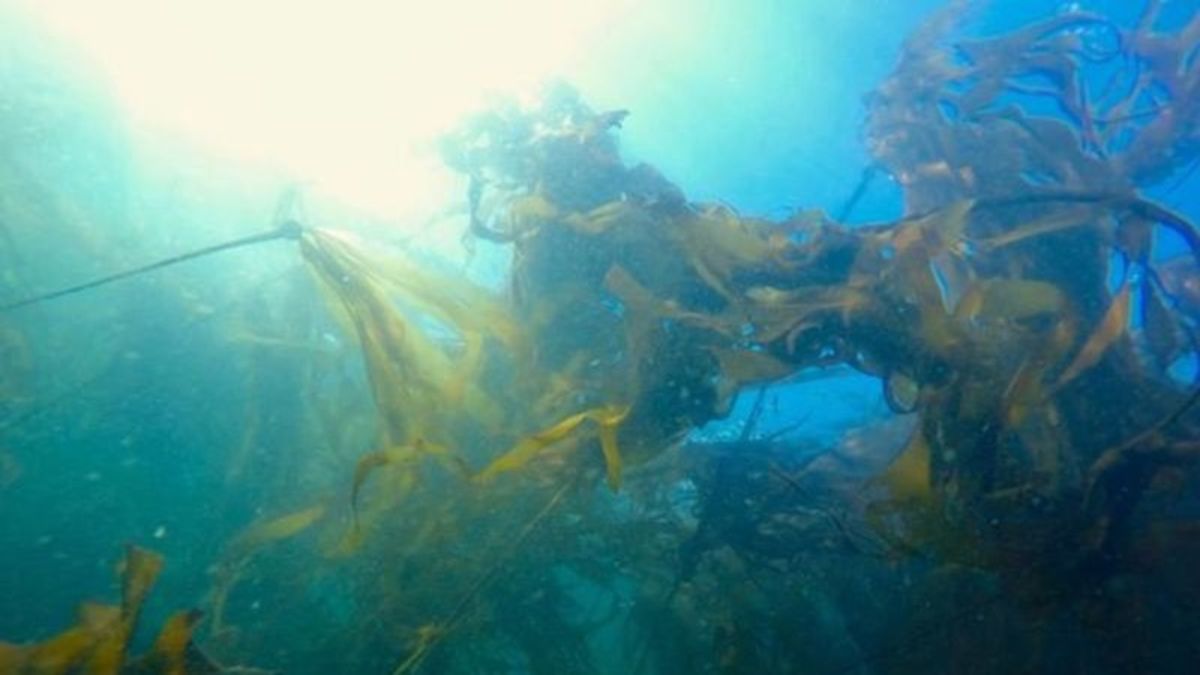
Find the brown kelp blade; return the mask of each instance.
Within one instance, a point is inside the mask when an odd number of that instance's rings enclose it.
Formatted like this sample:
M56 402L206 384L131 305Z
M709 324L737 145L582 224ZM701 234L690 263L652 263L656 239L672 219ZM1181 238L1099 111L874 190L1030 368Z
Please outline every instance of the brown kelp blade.
M906 446L886 470L878 479L879 483L886 487L892 500L899 501L923 501L932 498L931 465L931 456L929 444L922 430L917 427Z
M521 439L516 445L490 463L476 475L476 480L485 482L501 474L521 469L548 447L566 438L588 418L588 412L582 412L568 417L548 428Z
M401 445L432 437L446 440L446 428L462 416L487 426L502 416L491 396L482 387L478 377L483 367L485 346L489 337L514 350L520 333L497 301L482 290L457 279L436 276L413 263L396 260L381 261L368 256L351 238L317 229L305 234L300 248L331 308L358 340L381 425L381 446Z
M501 474L521 469L550 446L565 440L587 420L598 425L602 452L604 457L608 484L615 491L619 489L622 469L622 461L617 442L617 429L628 415L629 407L609 405L592 409L572 415L548 428L521 439L514 447L495 459L476 475L476 481L486 482Z
M1061 388L1097 363L1109 348L1125 333L1129 321L1131 302L1131 285L1127 280L1120 289L1097 327L1059 378L1055 388Z
M103 632L103 636L95 646L87 661L86 672L96 675L116 675L125 661L128 643L132 636L145 600L155 583L163 565L162 557L156 553L130 544L120 567L122 582L122 598L120 612L120 619Z
M459 460L444 446L419 439L411 445L393 447L369 453L360 458L356 466L353 478L350 501L357 527L359 496L362 488L369 476L382 467L416 462L424 457L434 458L457 474L463 473Z
M201 663L192 655L199 654L192 642L193 631L200 618L200 612L192 610L175 613L163 626L151 650L138 658L129 658L129 644L135 631L142 607L162 568L163 560L156 552L130 545L120 566L122 582L122 601L119 606L87 602L80 605L75 625L42 642L29 645L0 644L0 673L7 675L183 675L225 672L210 662Z

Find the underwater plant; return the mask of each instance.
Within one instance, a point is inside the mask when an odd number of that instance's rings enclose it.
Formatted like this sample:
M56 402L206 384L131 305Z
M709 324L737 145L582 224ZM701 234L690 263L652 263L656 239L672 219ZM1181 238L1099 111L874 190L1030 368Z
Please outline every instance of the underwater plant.
M1198 631L1197 461L1200 457L1200 346L1196 337L1200 230L1152 193L1200 162L1200 12L1169 33L1160 26L1165 4L1151 0L1133 26L1071 8L1006 34L959 39L967 3L952 3L907 39L895 70L867 100L866 140L876 172L896 180L906 209L896 221L851 225L811 210L776 219L744 216L726 204L694 202L651 165L625 163L617 139L627 110L595 111L567 84L550 85L534 102L504 101L468 120L441 142L444 163L461 176L467 240L512 254L504 290L487 289L407 251L301 221L164 261L166 265L268 240L295 240L306 276L255 310L254 332L228 330L240 395L212 415L243 420L237 432L204 439L232 446L225 477L239 487L265 454L281 466L276 503L230 506L253 521L217 553L207 623L190 613L171 619L148 656L126 660L141 594L43 644L0 647L0 672L224 672L196 662L193 629L216 656L306 671L427 672L1050 672L1190 672ZM820 367L877 379L887 415L832 442L756 428L769 391ZM0 323L0 412L30 396L22 374L32 368L22 327ZM740 393L759 390L737 436L713 440L694 430L729 416ZM0 321L63 294L50 293L0 307Z

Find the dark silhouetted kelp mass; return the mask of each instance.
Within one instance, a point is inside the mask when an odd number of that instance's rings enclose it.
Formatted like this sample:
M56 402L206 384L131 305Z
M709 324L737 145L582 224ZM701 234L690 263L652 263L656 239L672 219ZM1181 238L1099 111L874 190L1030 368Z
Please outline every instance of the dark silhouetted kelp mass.
M893 180L903 192L903 218L851 225L814 210L774 219L743 216L725 203L696 203L650 164L626 162L617 143L626 110L596 111L569 84L548 85L536 102L498 101L440 140L443 162L461 178L464 246L512 255L503 284L482 284L392 241L328 227L290 195L266 230L296 236L255 248L289 262L271 279L242 274L213 288L219 266L125 281L22 305L55 289L45 280L136 267L143 257L94 253L112 245L70 228L123 215L88 211L89 186L60 194L8 158L20 135L0 137L0 481L3 513L40 512L57 528L95 528L86 553L125 557L118 577L86 560L62 586L75 599L120 594L118 605L83 602L74 623L60 611L66 597L31 603L13 578L2 581L9 643L0 643L0 673L505 673L1193 673L1200 662L1200 344L1200 231L1169 200L1200 160L1200 12L1153 0L1132 23L1069 8L1004 34L964 36L965 3L937 12L906 40L894 70L866 99L865 141L873 163L837 218L848 219L872 181ZM820 387L856 372L878 381L886 407L830 440L804 434L807 409L776 410L780 386ZM36 273L16 233L30 226L78 243L49 273ZM73 312L97 312L107 327L86 339L66 337ZM57 471L107 486L91 502L77 497L75 483L40 478ZM64 145L98 133L66 119L57 130ZM49 535L20 564L33 571L56 549ZM139 525L122 531L98 524L109 511ZM13 119L40 113L33 102L0 111ZM187 265L219 264L232 250Z

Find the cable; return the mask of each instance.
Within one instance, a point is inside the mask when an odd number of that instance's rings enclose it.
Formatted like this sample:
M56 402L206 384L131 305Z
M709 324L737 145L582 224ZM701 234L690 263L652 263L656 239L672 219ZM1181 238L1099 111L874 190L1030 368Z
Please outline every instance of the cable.
M124 271L74 286L27 298L5 305L0 305L0 313L6 312L56 299L176 264L224 251L279 239L287 239L298 240L303 231L302 225L290 219L274 229L261 233L206 247L171 257L140 267Z

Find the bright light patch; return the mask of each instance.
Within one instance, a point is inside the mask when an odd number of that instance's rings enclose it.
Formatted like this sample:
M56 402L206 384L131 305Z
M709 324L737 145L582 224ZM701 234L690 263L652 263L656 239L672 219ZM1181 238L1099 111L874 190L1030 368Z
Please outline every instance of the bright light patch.
M101 3L66 0L27 0L28 9L83 50L105 72L130 117L137 124L182 134L231 159L260 163L291 173L361 207L391 215L422 207L433 191L427 164L421 158L431 140L493 92L524 93L547 78L566 74L631 2L627 0L582 3L547 0L396 2L375 1L305 2L274 0L219 0L183 3L160 0L111 0Z

